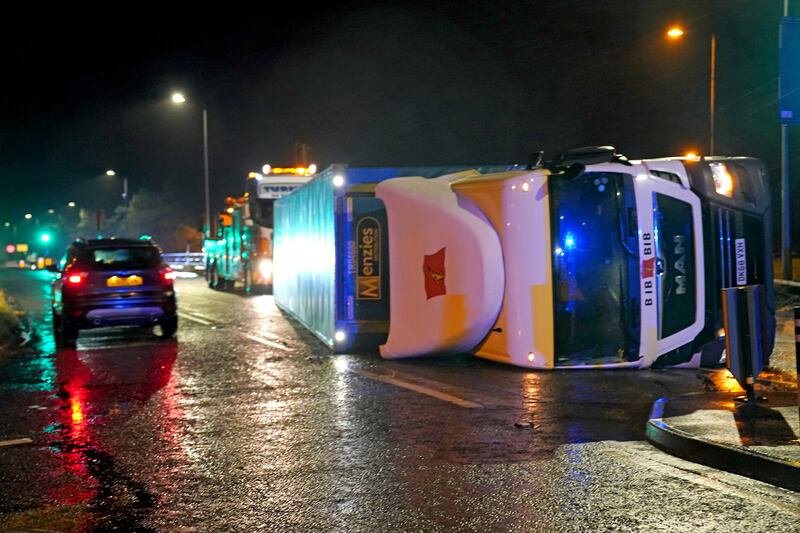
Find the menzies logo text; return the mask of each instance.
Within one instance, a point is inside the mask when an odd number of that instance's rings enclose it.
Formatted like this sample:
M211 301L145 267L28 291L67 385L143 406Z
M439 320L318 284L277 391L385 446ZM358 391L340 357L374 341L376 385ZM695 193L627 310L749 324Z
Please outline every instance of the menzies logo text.
M357 239L357 299L381 299L381 227L379 221L372 217L365 217L359 221L356 227Z

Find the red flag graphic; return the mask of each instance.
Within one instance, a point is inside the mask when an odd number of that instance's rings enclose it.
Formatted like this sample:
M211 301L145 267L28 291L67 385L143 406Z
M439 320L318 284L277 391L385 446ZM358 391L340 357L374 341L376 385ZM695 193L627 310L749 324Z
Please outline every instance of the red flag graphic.
M655 258L650 258L642 261L642 278L649 278L654 276L655 266Z
M432 255L425 255L423 262L423 269L426 295L428 299L446 294L445 275L445 255L446 247L444 247Z

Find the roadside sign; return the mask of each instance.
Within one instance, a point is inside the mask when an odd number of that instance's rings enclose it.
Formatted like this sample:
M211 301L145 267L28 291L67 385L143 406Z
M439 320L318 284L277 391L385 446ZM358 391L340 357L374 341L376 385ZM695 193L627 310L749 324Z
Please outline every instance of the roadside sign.
M790 17L784 17L780 25L779 50L779 108L780 120L782 124L800 124L800 18Z

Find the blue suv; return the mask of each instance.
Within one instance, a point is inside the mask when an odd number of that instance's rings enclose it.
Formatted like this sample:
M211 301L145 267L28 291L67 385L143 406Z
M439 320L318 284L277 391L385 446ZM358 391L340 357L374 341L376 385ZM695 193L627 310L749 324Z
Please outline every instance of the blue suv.
M163 262L160 249L150 241L128 239L109 238L84 241L80 239L69 246L60 276L53 284L53 325L56 341L63 346L75 345L80 329L119 326L139 326L143 327L160 326L163 337L170 338L176 333L178 323L174 283L175 273Z

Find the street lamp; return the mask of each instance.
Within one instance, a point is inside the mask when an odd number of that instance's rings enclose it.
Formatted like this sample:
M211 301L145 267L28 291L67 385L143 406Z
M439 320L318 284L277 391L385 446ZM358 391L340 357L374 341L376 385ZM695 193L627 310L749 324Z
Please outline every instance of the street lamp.
M205 204L204 233L204 238L210 238L210 233L211 222L210 211L209 175L208 152L208 128L207 111L204 106L202 111L203 125L203 139L204 161ZM171 97L172 102L176 105L181 105L187 102L184 95L179 92L174 92Z
M127 203L128 197L128 178L123 176L123 190L122 197L124 203ZM116 176L116 172L110 168L104 173L108 176L112 177ZM69 207L74 207L74 202L70 202L72 205Z
M710 134L708 155L713 155L715 151L715 84L716 62L716 38L713 32L710 37L710 86L709 109L709 130ZM680 26L671 26L666 33L668 39L674 41L681 39L685 35L685 31Z

